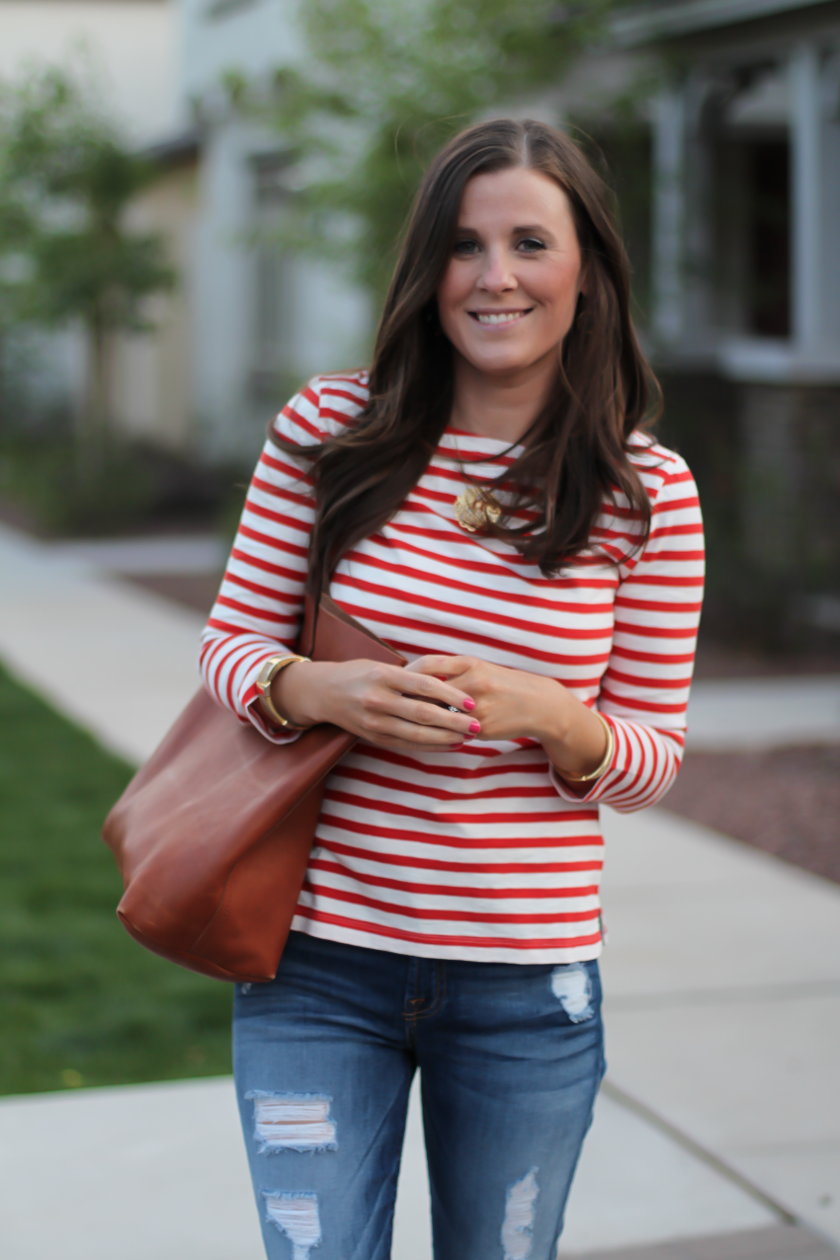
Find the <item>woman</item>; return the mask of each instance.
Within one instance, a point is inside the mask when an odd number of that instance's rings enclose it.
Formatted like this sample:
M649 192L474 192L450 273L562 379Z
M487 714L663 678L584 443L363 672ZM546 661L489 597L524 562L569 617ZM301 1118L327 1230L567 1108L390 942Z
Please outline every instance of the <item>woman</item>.
M702 529L695 487L684 462L640 431L654 383L629 320L628 268L603 184L568 137L538 123L503 120L478 125L453 140L432 164L417 198L385 307L370 371L313 380L279 415L258 464L226 576L206 631L202 665L208 688L223 703L277 742L316 722L332 721L361 739L329 779L305 886L276 980L236 988L234 1025L235 1071L246 1143L269 1258L375 1260L389 1256L397 1175L411 1075L420 1067L436 1260L549 1260L561 1231L565 1202L604 1066L600 1017L599 802L628 811L652 804L668 789L679 767L702 586ZM327 586L337 602L410 660L407 671L360 660L338 664L292 661L306 583Z

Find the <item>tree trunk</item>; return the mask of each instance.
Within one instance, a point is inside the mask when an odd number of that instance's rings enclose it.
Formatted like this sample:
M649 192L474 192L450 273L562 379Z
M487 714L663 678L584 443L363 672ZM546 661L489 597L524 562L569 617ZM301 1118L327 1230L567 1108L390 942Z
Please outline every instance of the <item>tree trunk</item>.
M112 386L113 336L101 311L96 311L87 322L88 356L88 372L79 433L79 468L84 475L90 475L101 468L108 443L110 412L112 401Z

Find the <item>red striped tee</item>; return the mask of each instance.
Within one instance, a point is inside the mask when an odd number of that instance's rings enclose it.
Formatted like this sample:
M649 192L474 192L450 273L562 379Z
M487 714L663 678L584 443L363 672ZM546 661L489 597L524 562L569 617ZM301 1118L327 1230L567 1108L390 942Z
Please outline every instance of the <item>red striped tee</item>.
M320 937L412 955L504 962L565 962L596 957L600 951L599 883L603 853L598 803L626 812L652 804L669 788L679 768L703 581L703 533L696 487L683 459L643 436L632 458L652 502L652 531L642 552L632 550L638 526L623 498L603 507L588 551L551 580L507 543L462 530L452 504L464 488L461 459L475 476L498 476L518 453L501 441L448 429L417 486L391 521L341 559L330 592L342 607L410 659L429 653L468 655L559 680L587 705L597 705L614 730L615 750L610 768L589 790L572 788L554 774L541 745L529 739L468 743L461 751L394 753L360 742L329 778L315 843L293 927ZM313 505L307 466L267 443L258 462L221 590L203 636L201 666L206 685L217 700L277 742L289 739L266 725L255 705L257 673L266 657L294 647L300 624ZM277 417L276 431L303 447L351 424L366 402L366 376L356 374L316 378Z

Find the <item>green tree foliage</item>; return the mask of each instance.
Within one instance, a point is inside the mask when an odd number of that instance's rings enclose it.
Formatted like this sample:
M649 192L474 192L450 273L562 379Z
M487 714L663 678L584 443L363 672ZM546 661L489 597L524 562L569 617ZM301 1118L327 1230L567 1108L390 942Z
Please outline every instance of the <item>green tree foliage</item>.
M0 298L6 318L50 326L80 321L89 337L90 367L83 419L83 436L99 445L106 435L112 404L113 339L116 331L147 329L143 314L146 298L173 287L175 277L158 236L133 232L125 227L125 214L134 196L154 178L155 169L129 149L88 91L63 70L47 69L30 72L20 84L0 86L0 259L6 260Z
M441 144L473 121L502 109L524 112L538 101L543 106L575 55L599 34L610 0L563 5L553 0L371 0L307 0L301 11L311 56L303 68L277 72L272 115L286 143L301 157L295 179L299 189L287 238L297 245L351 260L356 277L377 296L384 290L393 262L400 230L423 171ZM232 75L228 85L232 99L242 101L242 80Z

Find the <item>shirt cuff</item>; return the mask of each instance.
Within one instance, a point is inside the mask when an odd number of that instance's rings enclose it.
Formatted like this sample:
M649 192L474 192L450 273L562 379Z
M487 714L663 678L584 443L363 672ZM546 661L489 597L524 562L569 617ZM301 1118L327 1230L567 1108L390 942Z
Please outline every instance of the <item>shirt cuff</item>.
M260 697L256 696L245 705L245 711L251 723L266 739L277 745L291 744L301 737L305 728L284 728L275 726L263 715L259 702Z

